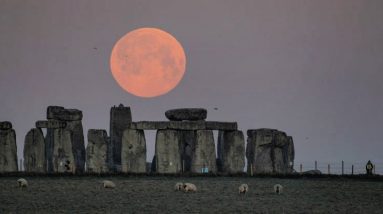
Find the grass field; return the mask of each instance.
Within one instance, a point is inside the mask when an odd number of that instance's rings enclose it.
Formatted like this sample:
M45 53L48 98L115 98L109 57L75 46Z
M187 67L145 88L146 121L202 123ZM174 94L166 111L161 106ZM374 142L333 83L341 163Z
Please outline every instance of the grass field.
M144 176L138 177L116 176L99 177L95 176L83 176L45 177L34 176L25 178L29 181L29 188L21 189L17 187L17 177L0 177L0 213L383 213L383 182L378 180L353 179L345 178L311 178L223 177L150 177ZM193 193L175 192L173 188L176 182L190 182L196 184L199 192ZM103 189L101 182L104 178L116 182L117 188L113 189ZM248 183L250 191L245 195L238 195L238 186L242 183ZM273 193L273 186L277 182L284 186L284 194L278 195Z

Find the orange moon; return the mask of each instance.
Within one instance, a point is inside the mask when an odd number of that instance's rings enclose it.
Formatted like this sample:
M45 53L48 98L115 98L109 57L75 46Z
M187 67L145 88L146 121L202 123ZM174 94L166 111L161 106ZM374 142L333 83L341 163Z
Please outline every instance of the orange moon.
M114 46L110 58L110 67L114 78L123 89L132 94L141 97L156 97L167 93L176 87L182 78L185 72L186 58L184 51L180 43L170 34L162 30L155 28L139 28L128 33L118 40Z

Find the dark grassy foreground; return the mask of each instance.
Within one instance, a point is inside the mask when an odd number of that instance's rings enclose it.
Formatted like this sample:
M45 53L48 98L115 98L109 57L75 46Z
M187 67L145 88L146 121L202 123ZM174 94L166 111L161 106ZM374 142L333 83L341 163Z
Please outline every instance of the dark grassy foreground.
M0 177L0 213L383 213L383 183L381 179L369 179L334 177L311 178L235 177L180 177L174 176L170 177L162 176L102 176L22 176L29 181L29 187L23 190L19 189L16 182L18 176ZM194 193L175 192L173 189L175 182L193 182L198 187L198 192ZM112 180L117 184L117 189L103 189L101 181L105 179ZM249 185L250 191L245 195L238 195L238 187L242 182ZM284 185L284 191L282 195L274 195L272 187L277 183Z

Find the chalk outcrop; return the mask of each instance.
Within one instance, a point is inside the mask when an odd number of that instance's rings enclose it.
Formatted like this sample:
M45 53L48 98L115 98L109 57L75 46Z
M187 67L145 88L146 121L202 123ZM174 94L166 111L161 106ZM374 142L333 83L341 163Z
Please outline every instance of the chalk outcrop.
M277 130L271 129L259 129L255 130L247 130L248 139L246 151L246 155L248 162L248 172L260 173L267 174L271 173L284 174L293 172L294 150L293 142L292 138L286 135L286 133Z

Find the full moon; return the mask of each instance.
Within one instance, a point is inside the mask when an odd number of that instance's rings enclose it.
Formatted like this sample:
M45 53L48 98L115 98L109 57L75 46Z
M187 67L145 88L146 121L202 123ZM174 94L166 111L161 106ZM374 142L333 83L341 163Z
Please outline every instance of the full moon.
M186 57L183 49L180 43L170 34L162 30L155 28L140 28L127 33L114 45L111 55L110 61L111 71L114 78L121 87L128 92L136 96L143 97L154 97L166 94L177 86L185 73Z

